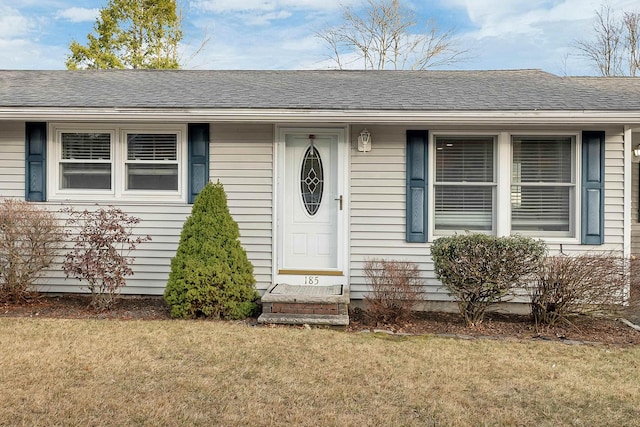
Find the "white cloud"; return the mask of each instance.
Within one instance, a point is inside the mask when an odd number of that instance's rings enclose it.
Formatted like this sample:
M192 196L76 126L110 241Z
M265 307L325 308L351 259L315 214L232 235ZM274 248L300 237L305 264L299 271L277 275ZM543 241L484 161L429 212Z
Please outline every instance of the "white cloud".
M10 39L23 36L29 33L29 32L32 27L32 23L17 10L9 7L0 6L0 39Z
M281 9L314 10L335 10L340 8L344 4L354 3L361 0L348 0L344 1L336 0L195 0L191 2L192 7L203 10L218 13L244 11L273 11Z
M594 74L591 65L578 56L573 48L576 40L589 37L595 16L595 11L600 9L603 0L441 0L443 7L462 9L470 21L467 32L459 34L461 46L467 48L474 57L466 63L460 64L459 68L487 69L522 68L540 68L558 74ZM637 0L609 0L613 9L618 12L638 10Z
M59 11L56 15L56 17L73 22L93 22L98 17L99 13L99 8L86 8L72 7Z
M245 23L248 25L267 25L276 20L280 20L288 18L293 14L287 11L282 10L277 12L259 13L253 14L249 13L244 16Z
M2 55L0 55L0 69L60 69L64 61L65 52L60 48L56 46L46 46L24 39L4 40L0 39L0 51L2 51Z
M600 8L603 0L539 0L535 1L527 0L447 0L447 6L460 8L465 10L469 19L476 29L472 34L477 39L484 37L505 37L515 34L542 34L548 25L562 22L567 24L566 32L573 31L577 33L573 37L579 36L576 31L577 25L590 24L594 16L594 11ZM632 10L637 8L636 0L609 0L612 7L618 10Z

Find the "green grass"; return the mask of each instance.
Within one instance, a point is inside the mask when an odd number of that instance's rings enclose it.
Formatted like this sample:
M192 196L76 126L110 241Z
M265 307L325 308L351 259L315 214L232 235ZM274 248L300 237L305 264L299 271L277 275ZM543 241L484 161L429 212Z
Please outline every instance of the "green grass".
M563 345L559 343L475 340L471 341L430 337L400 338L368 334L354 334L318 329L254 328L232 323L195 321L118 321L35 319L0 319L0 425L161 425L172 426L211 425L237 426L254 425L385 425L527 425L544 426L569 425L638 425L640 421L640 348L618 348Z

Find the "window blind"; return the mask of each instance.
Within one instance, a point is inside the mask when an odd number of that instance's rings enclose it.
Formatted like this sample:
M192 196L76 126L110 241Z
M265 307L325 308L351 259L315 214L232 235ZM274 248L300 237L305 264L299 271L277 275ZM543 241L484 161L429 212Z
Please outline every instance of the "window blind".
M177 160L177 139L176 134L127 134L127 160L155 161L162 161L164 160L173 161Z
M532 139L513 138L513 166L519 165L512 168L513 182L532 183L556 183L560 182L571 183L572 179L572 138L543 139L536 138Z
M446 186L435 186L435 227L439 230L480 230L484 231L492 229L493 193L493 188L485 186L456 186L444 185Z
M571 231L571 208L574 196L572 148L573 144L573 137L514 137L512 141L513 156L512 171L511 201L512 209L512 231L539 231L560 232L564 235L568 235Z
M62 143L62 159L67 160L110 160L111 156L111 135L108 133L62 133L61 137Z
M61 133L61 140L62 145L60 166L60 189L97 189L106 190L111 189L111 133L103 133L79 132L77 133Z
M127 138L127 163L126 167L127 181L126 190L164 190L177 191L179 186L177 155L177 137L176 133L166 134L156 134L128 133Z
M435 147L436 151L435 158L436 165L434 191L435 205L435 230L468 230L487 231L493 228L494 190L494 137L453 137L445 136L436 138Z
M436 141L436 182L493 182L494 178L493 149L493 138L474 138L464 139L445 137L438 137Z

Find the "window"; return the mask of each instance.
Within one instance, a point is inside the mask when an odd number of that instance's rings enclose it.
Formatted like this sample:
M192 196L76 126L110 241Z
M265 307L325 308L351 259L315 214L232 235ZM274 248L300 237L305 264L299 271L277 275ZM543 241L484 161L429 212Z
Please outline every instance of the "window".
M435 231L446 230L450 231L461 230L488 231L493 229L494 194L495 190L494 155L495 137L479 137L438 136L435 139L435 182L434 186L435 208Z
M61 189L89 189L110 190L112 185L112 166L111 143L112 135L108 133L72 133L62 132L61 137L61 159L59 164Z
M177 134L153 134L127 133L126 190L178 190Z
M524 233L531 232L546 232L553 234L568 236L573 234L572 209L575 191L574 169L575 145L573 137L529 137L512 136L511 210L511 227L514 232Z
M51 155L49 159L49 175L53 185L49 186L49 197L64 199L72 197L76 199L107 199L116 198L182 200L185 194L186 174L186 130L179 126L156 125L126 128L117 126L100 128L93 126L79 124L60 127L52 126Z
M307 212L310 216L314 216L317 212L321 204L323 194L324 180L324 175L323 166L319 151L314 146L310 146L306 151L305 155L302 162L301 175L300 181L302 201Z
M579 174L577 165L580 158L578 133L553 134L519 133L502 132L495 135L435 133L432 137L430 155L429 213L431 237L468 231L490 233L498 235L520 234L547 238L576 239L580 238L581 213L579 203L581 199Z

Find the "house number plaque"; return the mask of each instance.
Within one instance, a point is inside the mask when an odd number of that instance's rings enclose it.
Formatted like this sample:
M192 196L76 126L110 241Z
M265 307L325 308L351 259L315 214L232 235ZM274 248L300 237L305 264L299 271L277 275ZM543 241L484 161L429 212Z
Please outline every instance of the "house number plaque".
M304 276L305 278L305 285L318 285L319 283L319 276Z

